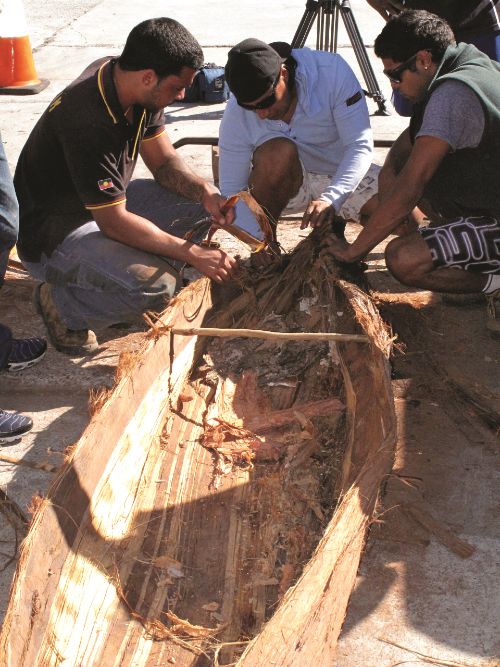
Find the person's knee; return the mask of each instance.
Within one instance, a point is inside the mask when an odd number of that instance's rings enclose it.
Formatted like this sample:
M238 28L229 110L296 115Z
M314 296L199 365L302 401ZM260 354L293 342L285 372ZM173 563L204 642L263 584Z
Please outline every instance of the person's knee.
M161 312L178 290L180 283L179 274L174 271L168 272L157 267L136 264L131 266L126 286L117 292L116 306L119 321L126 321L133 320L146 311Z
M97 230L91 228L85 236L73 239L71 246L65 241L61 247L61 251L57 250L52 255L45 268L45 281L59 286L101 292L112 295L114 293L130 294L130 298L147 299L164 294L171 298L176 289L180 278L176 266L163 257L114 241Z
M278 138L267 141L256 149L252 159L252 169L249 185L259 193L261 190L268 191L277 188L289 198L296 194L302 184L302 167L296 145L288 139Z
M417 260L412 250L412 245L405 239L393 239L387 246L385 252L385 259L387 268L394 277L404 285L413 286L418 286L422 273L422 268Z
M276 137L265 142L256 149L253 155L253 160L254 164L259 165L266 161L291 163L294 159L298 161L298 151L295 143L288 139L280 137Z
M174 295L178 288L180 283L180 278L179 273L172 268L166 270L166 263L160 260L157 264L134 264L129 267L130 292L136 295L140 295L145 304L163 299L169 300Z
M137 307L133 308L137 314L151 311L152 312L158 313L164 310L173 296L173 294L168 291L156 294L142 293L140 303L134 300L133 305Z
M264 143L255 150L252 161L253 167L253 171L265 174L267 179L276 180L281 180L284 178L301 178L302 172L298 151L296 145L290 140L283 138L274 138Z
M94 292L98 298L110 299L115 301L112 308L120 314L120 319L127 320L129 315L136 314L149 310L160 311L176 292L180 282L179 273L160 257L152 256L129 258L130 262L123 255L120 262L113 265L112 270L104 271L88 264L81 264L78 273L78 284L71 287L80 288L89 294Z

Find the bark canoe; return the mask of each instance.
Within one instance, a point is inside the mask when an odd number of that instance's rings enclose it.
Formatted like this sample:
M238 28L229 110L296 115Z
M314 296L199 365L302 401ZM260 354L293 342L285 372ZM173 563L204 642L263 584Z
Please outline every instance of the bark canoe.
M391 468L396 438L388 359L392 340L368 294L320 252L324 231L314 230L279 267L257 274L249 269L232 287L220 288L203 278L187 286L152 325L138 354L121 359L114 388L102 398L82 436L37 509L22 548L0 640L1 667L125 667L235 665L241 667L330 665L381 485ZM342 334L297 341L291 333ZM221 328L225 337L200 335L198 328ZM251 334L237 337L226 329L249 329Z

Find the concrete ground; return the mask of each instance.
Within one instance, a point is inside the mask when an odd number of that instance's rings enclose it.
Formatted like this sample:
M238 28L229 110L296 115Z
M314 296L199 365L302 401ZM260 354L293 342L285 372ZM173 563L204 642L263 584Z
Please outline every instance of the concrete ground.
M481 667L500 664L500 568L499 555L500 527L498 444L498 346L483 330L484 305L456 308L427 293L409 294L385 272L381 247L369 256L369 276L385 317L391 322L406 350L394 358L396 403L401 424L396 467L387 487L383 512L372 529L339 646L337 667L388 667L392 665L424 663ZM291 40L305 8L305 1L293 0L286 3L249 0L243 4L213 0L163 3L153 0L146 6L126 0L117 5L99 1L27 2L25 6L38 75L51 81L47 89L35 97L0 96L2 136L12 170L29 131L52 98L94 58L119 52L131 27L145 18L166 14L181 21L195 34L204 48L206 61L224 65L229 47L245 37L255 36L265 40ZM22 373L0 375L0 407L29 413L36 426L19 444L0 449L0 489L13 504L0 503L0 614L5 610L15 563L16 538L22 537L22 519L34 494L45 494L66 447L77 440L88 421L88 391L112 383L119 352L138 344L138 328L125 333L109 330L97 333L102 346L94 357L80 359L67 357L50 348L43 363ZM0 295L1 320L11 326L17 337L44 332L31 304L32 281L20 272L11 271ZM224 106L175 105L166 111L172 141L188 136L216 136ZM353 11L384 94L389 98L390 90L370 46L384 23L364 0L352 1ZM393 113L388 117L373 115L373 126L376 139L394 139L407 123ZM192 167L211 179L211 155L208 147L187 146L179 150ZM339 51L360 75L349 40L341 25ZM289 220L282 226L281 239L290 248L298 239L297 221ZM379 149L375 159L381 164L385 151ZM313 30L307 43L314 47ZM371 113L378 108L370 101Z

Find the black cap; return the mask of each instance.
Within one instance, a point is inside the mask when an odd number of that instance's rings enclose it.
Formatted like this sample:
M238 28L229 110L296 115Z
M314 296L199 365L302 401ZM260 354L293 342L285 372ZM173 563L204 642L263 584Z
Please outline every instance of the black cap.
M281 65L285 60L269 45L257 39L249 38L234 46L228 53L228 60L225 67L225 75L228 86L239 102L246 103L252 102L263 96L275 83L278 77Z

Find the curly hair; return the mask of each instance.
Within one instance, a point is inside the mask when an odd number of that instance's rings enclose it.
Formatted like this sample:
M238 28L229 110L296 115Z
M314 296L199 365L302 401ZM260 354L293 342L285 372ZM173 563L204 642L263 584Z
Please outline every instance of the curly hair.
M430 51L433 62L439 62L442 58L447 47L455 44L455 36L449 24L443 19L432 13L422 10L405 10L389 20L375 40L375 54L380 58L387 58L397 62L404 62L420 50Z

